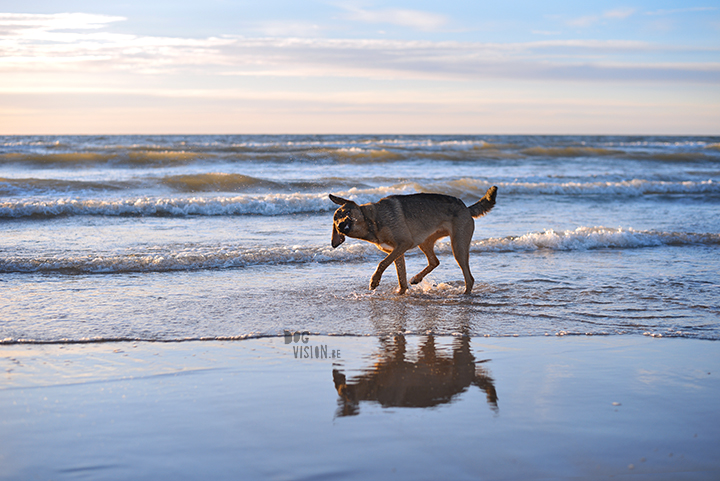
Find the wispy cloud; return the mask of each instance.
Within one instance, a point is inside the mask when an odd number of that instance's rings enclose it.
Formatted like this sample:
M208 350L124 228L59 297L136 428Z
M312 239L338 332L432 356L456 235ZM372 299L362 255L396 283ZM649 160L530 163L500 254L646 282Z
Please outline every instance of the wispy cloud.
M631 8L619 9L609 10L597 15L589 15L568 20L566 24L576 27L588 27L595 24L609 20L622 20L627 18L634 14L636 10Z
M139 69L146 72L153 72L165 68L181 65L204 64L222 61L212 56L217 52L216 47L235 42L229 39L213 38L199 39L121 34L97 31L110 23L127 20L123 17L78 13L42 14L13 14L1 13L0 18L0 64L6 68L18 68L36 70L70 67L82 62L88 68L102 63L102 68L127 69Z
M717 11L719 7L684 7L686 8L668 9L661 9L650 11L639 12L634 8L621 8L609 10L599 14L595 14L578 17L566 20L566 24L573 27L584 28L599 24L604 24L610 21L619 20L623 20L637 14L647 16L671 16L688 13Z
M437 30L445 26L448 22L448 18L443 15L435 13L417 10L405 9L377 9L373 10L350 6L343 6L347 13L343 17L349 20L379 24L389 24L403 27L407 27L422 31L432 31Z
M96 14L78 13L38 14L34 14L0 13L0 26L6 34L13 31L35 31L39 32L53 30L77 30L98 29L103 27L110 23L120 21L126 20L126 17Z
M718 10L718 7L686 7L688 8L670 9L662 9L653 11L649 11L644 13L645 15L656 16L672 15L686 13L701 12L710 11L714 11Z
M680 81L720 83L720 65L716 62L682 62L662 60L668 51L676 53L700 51L696 49L662 46L638 41L553 40L519 43L496 43L342 39L220 36L201 39L118 34L98 31L105 24L124 20L120 17L73 14L34 16L15 16L4 14L0 16L0 65L5 73L69 71L104 73L115 70L138 74L164 75L182 72L221 76L298 76L462 80L493 79L601 81ZM648 55L655 60L637 62L638 54ZM9 89L8 81L0 83Z
M634 14L636 10L632 8L623 8L617 9L607 11L602 14L603 18L614 19L624 19Z
M560 31L556 31L536 30L532 30L531 33L538 35L551 36L560 35L563 33Z
M720 63L635 62L614 59L609 54L633 54L664 50L664 48L641 42L603 41L550 41L504 44L489 44L446 42L415 42L367 40L269 39L238 39L238 43L225 47L232 58L244 58L250 55L266 60L249 68L233 71L234 75L259 75L348 76L374 78L469 80L499 78L511 79L597 81L654 81L667 82L684 81L720 83ZM594 60L600 53L603 60Z
M263 36L276 37L316 37L322 34L327 28L315 23L296 21L286 21L278 20L276 21L270 21L254 22L250 25L244 26L245 30L249 32L256 32Z

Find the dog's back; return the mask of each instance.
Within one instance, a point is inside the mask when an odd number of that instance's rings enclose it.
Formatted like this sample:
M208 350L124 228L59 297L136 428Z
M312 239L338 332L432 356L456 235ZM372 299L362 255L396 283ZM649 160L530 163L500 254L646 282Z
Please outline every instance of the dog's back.
M462 212L467 210L466 205L458 198L442 194L428 193L420 193L408 195L393 195L382 199L377 203L379 204L385 201L395 205L399 205L403 216L407 219L420 219L424 222L430 222L432 218L451 218L462 214Z
M395 195L389 196L380 200L390 199L399 202L406 217L426 217L430 215L435 215L445 217L451 217L461 215L461 212L468 210L471 216L476 218L484 215L494 207L497 193L497 187L492 186L486 193L482 199L468 207L459 199L455 197L442 194L432 193L421 193L406 195Z
M385 198L399 202L406 217L426 217L430 215L437 215L446 217L458 215L462 211L467 209L466 205L458 198L446 195L433 193L419 193L408 195L395 195Z

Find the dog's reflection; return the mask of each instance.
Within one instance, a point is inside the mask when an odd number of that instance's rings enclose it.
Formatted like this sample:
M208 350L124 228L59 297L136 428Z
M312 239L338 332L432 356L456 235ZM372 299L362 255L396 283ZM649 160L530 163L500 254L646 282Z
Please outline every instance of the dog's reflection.
M385 344L374 366L366 372L348 382L345 375L337 369L333 370L334 383L340 398L338 416L358 415L360 401L377 402L384 407L431 407L450 402L457 395L465 391L473 384L485 392L489 406L494 411L498 410L497 403L498 399L493 380L482 364L488 360L476 361L470 349L470 339L466 337L456 338L453 343L452 354L437 350L434 336L428 336L421 344L416 356L417 360L408 360L407 346L405 337L400 335Z

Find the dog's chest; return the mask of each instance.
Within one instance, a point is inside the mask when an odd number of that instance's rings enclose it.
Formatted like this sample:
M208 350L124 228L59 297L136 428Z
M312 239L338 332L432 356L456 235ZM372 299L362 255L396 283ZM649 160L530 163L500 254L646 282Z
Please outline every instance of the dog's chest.
M376 244L376 245L380 250L385 251L392 251L394 248L388 244L386 243L378 243L380 244Z

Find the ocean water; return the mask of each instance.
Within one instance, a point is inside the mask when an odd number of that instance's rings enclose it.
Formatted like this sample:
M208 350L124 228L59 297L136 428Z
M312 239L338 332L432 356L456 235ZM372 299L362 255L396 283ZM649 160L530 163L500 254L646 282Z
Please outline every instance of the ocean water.
M460 334L472 336L641 335L720 339L720 137L436 136L51 136L0 138L0 343L92 342L117 340L172 341L279 336L287 330L327 335ZM373 202L387 195L432 191L457 196L470 205L492 185L499 186L496 208L477 221L469 261L476 283L471 296L463 296L463 277L445 238L437 244L440 266L404 296L396 295L397 277L391 265L376 291L368 290L369 280L383 254L370 244L350 238L336 250L330 246L332 214L336 207L328 198L329 192L361 202ZM406 255L409 277L422 269L427 261L417 248Z

